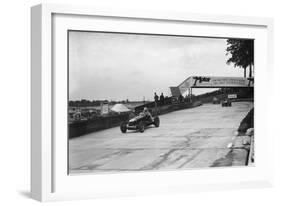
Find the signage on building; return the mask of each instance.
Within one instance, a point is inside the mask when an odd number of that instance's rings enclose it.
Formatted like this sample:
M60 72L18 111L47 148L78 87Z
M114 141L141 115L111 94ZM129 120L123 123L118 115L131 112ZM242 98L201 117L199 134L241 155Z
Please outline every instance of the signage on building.
M190 88L234 88L234 87L238 88L249 87L253 87L254 85L254 78L231 77L221 77L201 76L192 76L188 78L178 86L178 90L179 89L181 94L185 93Z
M101 106L101 115L105 115L109 113L109 104L102 103Z
M236 99L237 98L237 94L228 94L228 99Z

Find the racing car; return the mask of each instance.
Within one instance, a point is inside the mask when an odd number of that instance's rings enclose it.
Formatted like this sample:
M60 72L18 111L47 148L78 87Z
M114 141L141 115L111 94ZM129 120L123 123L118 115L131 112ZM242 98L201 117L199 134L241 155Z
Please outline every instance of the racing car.
M148 115L142 112L140 114L133 118L128 121L124 121L120 126L120 129L122 133L126 133L128 129L129 130L136 130L142 133L144 132L145 128L149 126L150 125L154 125L155 127L159 127L160 125L160 120L158 116L151 117L153 116L149 115Z

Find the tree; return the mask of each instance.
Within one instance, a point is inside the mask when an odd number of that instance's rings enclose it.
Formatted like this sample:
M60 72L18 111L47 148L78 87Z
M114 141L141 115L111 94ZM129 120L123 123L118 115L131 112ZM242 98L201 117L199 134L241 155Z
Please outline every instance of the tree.
M228 38L227 43L226 55L228 55L231 57L227 60L227 64L233 63L235 68L236 67L242 67L244 70L244 77L246 77L246 70L248 66L249 68L249 77L252 77L252 71L254 63L254 40L236 39L229 39Z

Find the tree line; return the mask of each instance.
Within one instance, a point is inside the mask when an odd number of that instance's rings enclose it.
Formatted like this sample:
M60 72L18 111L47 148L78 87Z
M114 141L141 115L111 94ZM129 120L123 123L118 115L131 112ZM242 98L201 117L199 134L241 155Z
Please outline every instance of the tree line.
M250 39L229 39L228 38L227 43L226 55L229 56L229 57L226 63L229 64L234 64L234 67L242 68L244 71L244 76L246 79L247 75L246 72L248 68L249 74L248 72L248 77L253 77L254 63L254 40Z

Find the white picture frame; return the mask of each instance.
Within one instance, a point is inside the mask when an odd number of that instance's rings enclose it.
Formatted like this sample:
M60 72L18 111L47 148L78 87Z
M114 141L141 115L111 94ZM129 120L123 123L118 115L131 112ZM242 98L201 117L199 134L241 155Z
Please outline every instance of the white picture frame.
M32 124L31 135L31 196L38 201L47 201L131 195L158 193L168 193L198 191L203 191L246 188L251 187L265 187L272 186L273 178L273 135L269 128L267 112L271 89L273 85L270 81L270 77L273 73L273 20L268 18L223 16L219 15L205 15L167 12L159 13L144 11L134 11L51 4L43 4L32 7L31 12L31 68L32 78L31 92L32 96L31 103L32 112L31 119ZM66 75L65 70L56 68L65 66L64 56L66 41L66 35L62 35L69 27L73 28L82 29L93 26L92 21L98 18L106 22L100 24L96 30L107 29L118 31L126 31L132 29L136 32L144 33L152 30L156 33L163 33L166 29L153 28L154 22L163 24L163 28L177 28L168 33L173 34L181 34L183 26L193 24L195 35L204 36L255 37L259 43L254 54L257 62L255 77L255 118L256 152L257 162L254 167L238 168L200 169L196 170L126 173L71 176L67 175L67 164L65 148L67 148L67 141L65 141L65 128L58 127L59 121L65 121L66 104L59 96L65 96L67 85L57 83L66 81ZM266 101L261 95L267 90L268 97ZM129 27L135 21L139 23L139 27ZM116 20L121 21L120 25L116 24ZM62 60L58 58L57 54L62 56ZM262 87L265 82L267 87Z

